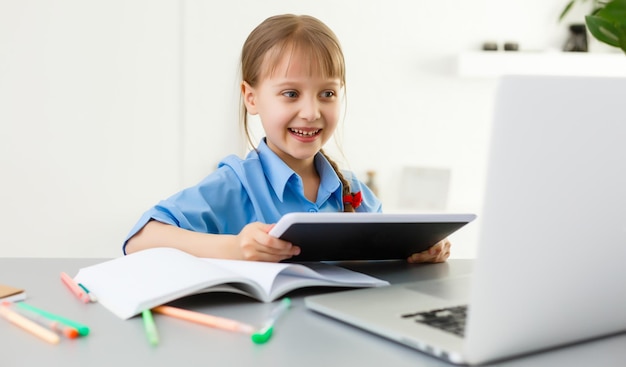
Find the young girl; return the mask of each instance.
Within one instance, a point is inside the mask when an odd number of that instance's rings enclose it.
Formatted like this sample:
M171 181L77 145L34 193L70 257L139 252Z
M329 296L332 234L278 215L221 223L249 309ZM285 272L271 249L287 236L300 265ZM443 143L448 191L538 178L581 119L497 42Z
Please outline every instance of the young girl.
M290 212L355 212L381 212L383 207L371 190L348 171L343 171L321 150L336 129L340 114L340 99L345 86L345 69L344 58L337 36L324 24L311 16L279 15L267 19L253 30L244 44L241 56L241 73L242 120L249 140L247 115L258 115L266 135L244 160L233 155L225 158L215 171L195 186L188 188L159 203L143 215L131 231L124 244L124 254L152 247L173 247L201 257L208 257L277 262L299 254L301 249L291 243L269 236L268 232L281 216ZM446 239L425 252L409 256L408 262L442 262L449 256L450 243Z

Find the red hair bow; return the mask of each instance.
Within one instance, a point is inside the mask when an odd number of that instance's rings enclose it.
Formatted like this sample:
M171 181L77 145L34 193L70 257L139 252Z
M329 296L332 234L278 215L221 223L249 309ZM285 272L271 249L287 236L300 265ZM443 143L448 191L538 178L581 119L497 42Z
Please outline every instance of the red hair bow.
M344 204L351 204L351 205L355 210L361 204L362 200L362 195L360 191L353 194L348 195L344 195L343 200Z

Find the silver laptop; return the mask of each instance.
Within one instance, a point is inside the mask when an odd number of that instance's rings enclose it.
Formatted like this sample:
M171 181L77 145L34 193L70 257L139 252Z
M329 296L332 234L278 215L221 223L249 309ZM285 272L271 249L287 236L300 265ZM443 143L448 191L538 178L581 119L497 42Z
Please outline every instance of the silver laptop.
M484 209L477 222L481 225L477 256L471 278L454 278L399 284L386 287L333 293L307 297L305 301L308 308L454 363L477 364L504 359L619 332L626 330L626 110L623 106L626 93L626 78L512 76L501 78L497 92Z

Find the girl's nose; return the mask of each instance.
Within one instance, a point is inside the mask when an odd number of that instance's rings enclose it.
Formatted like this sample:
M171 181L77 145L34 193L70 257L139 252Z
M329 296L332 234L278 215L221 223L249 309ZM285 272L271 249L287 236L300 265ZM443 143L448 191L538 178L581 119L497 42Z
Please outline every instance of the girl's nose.
M319 105L319 103L316 98L311 98L302 101L302 103L299 115L301 118L308 122L314 121L320 118L321 116Z

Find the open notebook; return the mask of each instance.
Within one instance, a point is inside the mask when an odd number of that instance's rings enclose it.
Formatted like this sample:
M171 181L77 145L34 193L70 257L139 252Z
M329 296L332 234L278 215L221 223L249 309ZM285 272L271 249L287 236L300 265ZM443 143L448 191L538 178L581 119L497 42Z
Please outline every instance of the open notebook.
M122 319L126 319L139 314L143 311L183 297L199 293L212 292L228 292L242 294L264 302L270 302L296 289L315 286L338 287L367 287L389 285L387 281L382 280L337 266L323 263L291 264L200 258L173 248L152 248L80 269L74 279L96 295L100 304Z
M626 111L623 107L626 88L626 78L608 78L520 76L503 78L498 89L486 188L477 258L472 276L401 284L374 289L350 291L307 297L306 305L311 309L454 363L479 364L620 332L626 331L626 171Z

